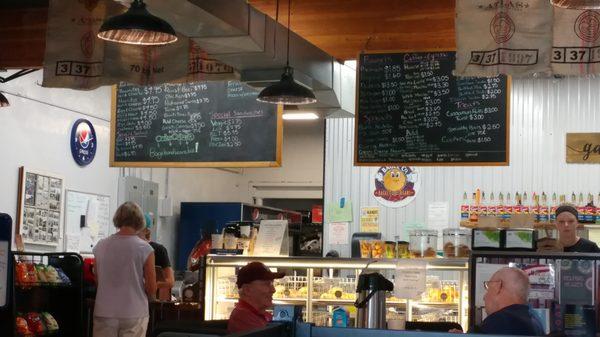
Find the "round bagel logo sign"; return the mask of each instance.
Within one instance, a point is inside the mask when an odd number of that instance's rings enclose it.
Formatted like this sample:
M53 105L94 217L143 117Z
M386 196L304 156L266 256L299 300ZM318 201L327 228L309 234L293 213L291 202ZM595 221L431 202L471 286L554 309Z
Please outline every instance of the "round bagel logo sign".
M388 166L386 167L380 167L375 174L372 184L373 195L378 202L387 207L402 207L407 205L414 200L420 188L420 181L418 173L414 167L402 166Z

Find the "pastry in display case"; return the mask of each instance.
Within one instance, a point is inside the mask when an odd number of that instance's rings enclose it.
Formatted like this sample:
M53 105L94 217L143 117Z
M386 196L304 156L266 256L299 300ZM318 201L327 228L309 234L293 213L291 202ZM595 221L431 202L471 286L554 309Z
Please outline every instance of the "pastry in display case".
M386 259L379 261L355 258L339 258L332 260L310 257L261 257L208 255L206 266L206 301L205 320L227 319L238 298L235 273L237 269L252 261L260 261L268 267L286 270L286 276L281 279L274 280L275 292L273 296L273 304L289 304L302 305L304 320L319 326L333 326L333 314L343 309L348 315L348 326L355 326L356 318L356 280L363 269L370 262L367 269L380 272L391 281L394 277L396 266L416 259ZM468 264L466 259L457 258L449 259L421 259L427 263L427 278L426 291L416 300L401 299L389 291L386 297L386 318L390 320L423 321L452 321L467 326L467 296ZM340 277L321 277L321 269L338 269ZM385 252L384 241L380 251ZM374 252L370 244L370 253Z

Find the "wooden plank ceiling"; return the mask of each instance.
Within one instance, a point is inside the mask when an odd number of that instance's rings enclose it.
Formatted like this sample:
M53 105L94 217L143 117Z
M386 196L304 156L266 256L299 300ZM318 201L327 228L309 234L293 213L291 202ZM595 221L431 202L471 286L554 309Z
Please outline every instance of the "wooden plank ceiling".
M339 60L355 59L361 50L400 50L455 49L455 32L454 28L455 0L297 0L291 2L291 29L303 37ZM277 0L247 0L250 4L265 14L275 18ZM279 15L279 22L287 26L287 0L280 0Z
M443 48L453 50L455 46L454 25L454 0L292 0L291 23L292 30L339 60L355 59L361 50L422 50ZM28 0L27 5L0 6L0 68L35 68L42 67L45 44L45 29L47 17L47 0ZM277 0L247 0L250 4L275 19ZM287 1L280 0L279 21L287 26ZM11 0L16 5L19 1Z

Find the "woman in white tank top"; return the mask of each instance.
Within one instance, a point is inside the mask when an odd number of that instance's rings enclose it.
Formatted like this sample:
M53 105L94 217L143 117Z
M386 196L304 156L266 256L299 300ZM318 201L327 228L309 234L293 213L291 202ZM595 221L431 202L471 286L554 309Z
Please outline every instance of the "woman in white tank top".
M156 291L155 262L154 251L148 243L138 237L137 233L144 227L144 218L141 208L133 202L126 202L117 209L113 218L113 222L118 232L98 242L93 250L95 258L95 272L98 286L95 303L93 337L141 337L145 336L148 323L148 301L154 300Z

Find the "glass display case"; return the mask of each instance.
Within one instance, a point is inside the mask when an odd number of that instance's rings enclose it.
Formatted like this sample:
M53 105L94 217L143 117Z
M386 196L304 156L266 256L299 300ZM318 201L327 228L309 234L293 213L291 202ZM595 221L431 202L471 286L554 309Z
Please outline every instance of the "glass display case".
M483 282L488 281L495 272L501 268L509 266L518 268L524 271L529 278L530 288L528 299L530 308L535 312L543 325L546 334L563 334L567 336L596 336L596 332L600 323L598 307L600 285L598 281L600 270L600 254L584 253L546 253L524 252L486 251L473 251L471 257L470 291L472 295L470 301L470 329L481 323L486 315L483 298L485 291Z
M276 292L273 297L275 304L291 304L302 305L304 320L319 326L331 326L331 314L336 307L343 307L349 312L350 326L354 326L356 311L354 304L356 297L356 281L358 276L365 267L370 271L378 271L392 281L397 265L415 261L424 261L426 265L427 287L419 299L408 300L397 298L392 293L387 299L387 319L405 319L409 321L443 321L457 322L464 327L468 327L468 260L463 258L443 259L394 259L374 261L368 259L348 258L271 257L228 256L210 255L207 257L206 270L205 320L228 319L237 299L236 270L251 261L260 261L269 267L285 271L287 276L274 282Z

